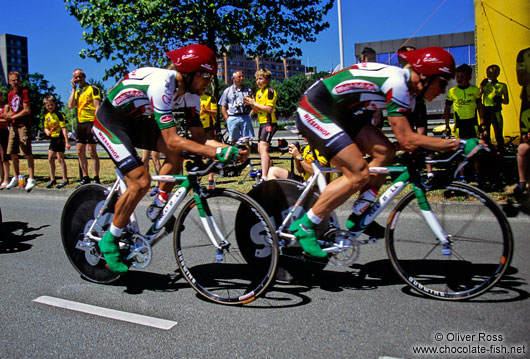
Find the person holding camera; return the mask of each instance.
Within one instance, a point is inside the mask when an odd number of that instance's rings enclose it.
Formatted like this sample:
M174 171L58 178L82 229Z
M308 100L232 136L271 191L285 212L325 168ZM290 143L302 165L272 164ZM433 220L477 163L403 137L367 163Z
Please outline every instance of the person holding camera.
M304 147L303 151L298 141L288 145L288 152L294 157L294 164L299 175L282 167L274 166L270 167L267 174L267 180L278 179L291 179L302 182L308 179L313 173L313 169L311 165L312 161L318 160L321 166L328 166L328 162L326 158L320 155L319 151L316 149L312 149L309 144ZM303 138L306 142L307 139Z
M254 132L250 116L251 108L250 106L244 103L244 98L252 95L252 90L243 84L244 77L242 71L237 71L233 73L233 84L225 89L220 99L219 104L229 132L229 140L233 145L240 137L254 137Z

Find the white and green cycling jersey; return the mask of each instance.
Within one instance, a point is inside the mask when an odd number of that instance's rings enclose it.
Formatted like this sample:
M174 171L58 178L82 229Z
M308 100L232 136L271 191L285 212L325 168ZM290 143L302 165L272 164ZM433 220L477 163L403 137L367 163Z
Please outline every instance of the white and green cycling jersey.
M326 78L321 79L307 90L297 109L297 127L304 136L329 159L349 144L353 143L353 139L362 128L369 122L374 111L378 109L387 109L387 116L406 116L414 107L415 101L411 91L410 70L377 63L365 63L351 66Z
M190 108L195 112L191 115L199 117L200 107L200 98L198 95L187 93L177 97L178 87L177 89L176 71L164 69L146 67L132 71L126 76L113 88L108 93L107 98L115 109L131 118L154 115L157 124L160 129L164 129L175 126L174 118L172 112L181 108Z

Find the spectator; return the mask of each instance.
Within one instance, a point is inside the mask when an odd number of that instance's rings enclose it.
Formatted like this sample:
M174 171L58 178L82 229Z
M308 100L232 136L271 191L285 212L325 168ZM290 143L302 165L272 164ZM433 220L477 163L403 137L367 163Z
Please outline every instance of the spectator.
M444 114L445 123L446 127L446 131L450 131L449 122L449 117L451 106L453 107L455 126L456 137L461 139L478 138L478 132L477 109L479 115L481 127L483 124L482 104L480 100L480 91L477 86L470 84L472 73L472 68L466 64L456 67L455 75L457 86L450 89L447 93ZM478 176L478 161L475 159L474 164L477 180L481 180ZM465 176L462 168L460 175L460 180L465 183Z
M281 178L288 179L292 179L298 181L306 180L314 173L311 164L316 158L319 162L321 166L327 166L328 162L319 152L317 149L313 149L308 145L305 146L302 155L300 152L300 147L295 144L290 144L288 152L293 156L296 169L300 175L291 172L284 168L281 167L271 166L267 174L268 180Z
M527 48L520 51L517 57L516 68L518 83L522 87L521 94L520 128L521 140L518 149L518 153L517 160L518 166L519 182L516 186L514 192L517 195L522 195L528 188L528 181L530 177L530 141L529 137L530 127L530 48Z
M31 129L30 118L31 110L28 90L21 87L20 73L16 72L10 72L8 76L10 84L12 88L8 95L8 104L4 115L10 124L11 128L9 134L8 149L7 153L10 154L15 175L6 187L8 189L15 187L17 184L17 180L20 175L19 168L19 149L27 156L29 176L25 189L29 192L35 187L36 183L34 176L34 163L31 144Z
M415 96L415 106L410 116L407 117L410 125L411 129L421 135L427 136L428 134L427 116L426 101L420 93ZM409 51L416 50L416 48L412 46L404 46L398 49L397 54ZM431 164L426 164L427 172L427 178L433 178L434 176ZM403 67L407 64L405 60L402 57L398 56L398 61L400 66Z
M215 99L205 93L201 97L201 104L200 117L205 133L207 140L216 140L216 124L217 110L218 108ZM214 173L212 171L208 176L208 189L215 189Z
M276 113L277 92L269 86L271 79L271 75L270 71L266 69L262 69L255 72L256 83L259 88L255 97L248 96L244 99L245 103L253 107L253 111L257 113L258 120L260 125L258 135L258 149L261 159L261 166L263 175L260 181L266 181L271 162L269 152L270 145L272 138L276 132L278 127Z
M487 143L491 144L490 128L493 127L497 144L497 150L501 153L505 152L504 151L503 119L502 114L502 104L509 104L508 89L506 84L498 81L497 79L500 73L500 67L497 65L489 65L486 70L487 78L482 81L480 85L480 91L483 98L484 123L483 130L484 138Z
M150 156L153 163L155 170L157 176L160 172L161 167L160 158L160 153L156 151L154 151L143 149L142 152L142 161L147 170L148 174L149 172L149 166ZM159 193L159 184L158 181L152 190L151 189L150 196L152 197Z
M73 78L71 81L72 91L67 104L70 109L77 107L77 118L76 147L82 175L82 179L78 186L86 184L90 182L88 174L88 163L86 155L87 147L91 158L94 174L94 183L100 183L99 173L100 165L96 147L97 142L92 130L95 113L99 107L101 100L100 90L95 85L90 85L85 81L86 76L82 69L76 69L73 73Z
M7 148L9 136L9 132L8 121L4 117L4 106L5 106L3 94L0 92L0 179L1 183L0 186L0 190L4 189L8 184L9 178L10 166L9 162L10 158L7 152Z
M222 110L222 114L226 122L229 133L229 140L234 144L240 137L254 137L254 132L250 116L251 108L244 103L244 98L252 95L252 91L247 87L243 85L243 81L244 77L241 71L237 71L233 73L233 84L225 89L220 99L219 104Z
M50 143L48 152L48 156L50 176L50 180L46 187L46 188L50 188L56 185L56 189L57 188L61 188L68 184L67 168L65 160L65 148L70 149L70 144L68 140L64 114L57 110L55 98L53 95L48 95L44 97L43 103L48 112L45 114L43 126L46 136L50 137ZM55 171L55 163L56 155L62 171L62 180L60 183L56 184Z

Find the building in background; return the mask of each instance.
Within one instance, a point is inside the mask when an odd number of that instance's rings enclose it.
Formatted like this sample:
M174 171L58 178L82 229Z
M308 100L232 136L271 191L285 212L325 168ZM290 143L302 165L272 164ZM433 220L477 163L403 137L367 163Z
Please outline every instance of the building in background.
M408 40L404 38L400 39L376 41L355 44L354 49L357 62L360 62L359 57L365 47L369 47L375 50L377 54L377 62L382 63L399 66L396 51L404 45L413 46L418 49L432 46L441 47L449 51L455 59L456 66L466 63L473 68L473 77L471 83L475 84L485 77L485 74L478 74L479 81L477 81L475 67L475 34L473 31L465 32L428 36L416 37ZM427 103L427 110L429 115L437 116L443 114L445 102L445 95L440 95L434 101ZM456 87L456 82L452 79L447 88Z
M307 67L301 64L301 60L292 58L276 60L271 58L257 57L254 58L246 56L242 47L238 45L230 45L229 50L229 54L227 54L219 61L218 72L218 76L224 80L227 84L231 84L232 80L232 74L236 71L241 71L246 78L253 78L256 71L261 68L267 68L271 73L272 80L282 81L295 75L316 72L316 67Z
M0 34L0 81L2 84L7 85L7 81L8 73L12 71L16 71L22 74L27 74L29 69L28 64L28 53L27 38L25 37L8 34Z

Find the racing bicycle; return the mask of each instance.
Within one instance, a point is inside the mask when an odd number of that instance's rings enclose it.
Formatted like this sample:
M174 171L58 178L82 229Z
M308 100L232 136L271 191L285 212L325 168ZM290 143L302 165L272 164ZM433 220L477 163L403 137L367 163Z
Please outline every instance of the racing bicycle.
M312 268L324 268L327 264L348 267L358 260L361 244L373 243L378 238L361 239L361 235L371 222L411 183L412 188L401 197L389 216L384 234L387 254L394 270L414 290L427 296L444 300L465 300L481 295L497 283L510 265L513 251L513 237L511 228L501 208L485 192L468 184L454 181L448 176L440 176L441 182L427 182L421 171L425 163L440 164L462 161L456 170L455 175L468 161L462 150L457 150L450 158L434 160L416 154L404 155L404 166L370 167L370 173L391 175L394 181L362 214L351 231L341 229L334 211L315 228L320 247L329 255L323 259L310 258L304 255L289 227L293 221L303 216L314 204L326 186L324 173L338 171L332 168L321 168L316 161L312 165L315 174L306 182L302 183L290 180L268 180L248 193L266 209L275 225L280 247L280 268L291 268L313 262Z
M146 232L141 232L134 211L120 239L120 249L125 260L132 268L143 269L149 265L153 256L152 247L168 234L173 232L173 247L178 266L182 275L199 294L212 301L224 304L244 304L252 301L264 292L274 279L278 258L277 236L267 214L256 201L238 191L220 188L209 190L200 185L200 177L212 172L222 171L224 165L218 162L204 162L200 157L186 163L187 175L169 175L151 176L152 181L179 183L178 189L173 192L163 210ZM61 222L61 235L64 248L72 266L87 280L98 283L114 283L121 277L108 269L97 244L111 224L116 202L126 189L126 183L122 174L116 169L117 179L111 187L95 184L84 185L73 192L64 206ZM189 192L193 197L186 201L176 214L177 208L185 200Z

